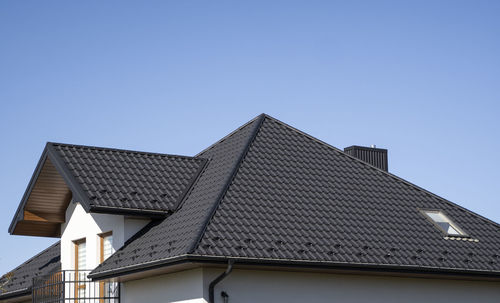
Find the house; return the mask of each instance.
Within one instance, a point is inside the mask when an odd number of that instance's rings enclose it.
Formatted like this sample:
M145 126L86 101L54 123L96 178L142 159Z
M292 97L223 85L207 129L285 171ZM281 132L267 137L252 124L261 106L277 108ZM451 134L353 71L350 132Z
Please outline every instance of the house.
M496 302L500 302L500 225L408 182L388 172L387 149L354 146L340 150L269 116L262 114L193 157L169 155L54 143L47 144L9 229L10 234L60 238L59 242L27 261L2 278L0 302L233 302Z

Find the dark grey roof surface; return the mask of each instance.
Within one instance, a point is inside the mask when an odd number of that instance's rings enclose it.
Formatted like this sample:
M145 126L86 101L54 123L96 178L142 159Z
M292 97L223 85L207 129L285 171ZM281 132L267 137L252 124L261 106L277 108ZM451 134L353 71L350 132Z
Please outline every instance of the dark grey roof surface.
M97 277L165 263L171 258L182 255L231 257L244 259L300 261L316 261L328 264L350 264L358 266L402 266L417 269L435 269L477 272L500 273L500 229L499 225L388 173L352 157L273 118L261 115L202 153L203 157L211 160L196 182L181 208L157 225L143 231L143 235L130 242L92 272L92 276ZM421 214L420 209L441 209L471 237L449 237L440 232Z
M141 266L145 263L150 263L188 253L194 249L211 215L224 192L226 186L231 180L233 174L244 155L245 150L263 119L254 119L200 154L199 156L210 159L206 167L181 206L181 208L145 233L118 251L95 269L92 273L97 273L124 267Z
M85 193L92 208L104 208L161 211L174 211L188 188L201 170L206 161L205 159L189 157L150 153L104 148L54 143L49 143L64 162L68 170Z
M385 172L348 156L342 152L301 133L274 119L266 119L241 165L237 174L209 225L195 254L280 259L325 261L337 263L405 265L409 266L500 271L500 226ZM419 209L440 209L469 234L470 238L455 240L448 238L422 215Z
M10 272L12 274L8 282L5 285L6 280L5 275L0 278L0 285L4 285L0 289L0 299L10 296L15 293L20 295L29 294L32 286L32 282L33 278L42 276L61 269L60 257L60 242L57 242L19 266Z

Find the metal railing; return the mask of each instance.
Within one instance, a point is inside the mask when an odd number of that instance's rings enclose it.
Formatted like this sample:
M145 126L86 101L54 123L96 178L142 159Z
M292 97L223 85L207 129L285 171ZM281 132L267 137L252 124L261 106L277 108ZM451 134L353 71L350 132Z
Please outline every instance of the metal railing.
M32 297L33 303L79 302L86 303L119 303L120 299L120 287L118 282L104 281L92 281L87 277L91 270L61 270L42 277L38 277L33 279Z

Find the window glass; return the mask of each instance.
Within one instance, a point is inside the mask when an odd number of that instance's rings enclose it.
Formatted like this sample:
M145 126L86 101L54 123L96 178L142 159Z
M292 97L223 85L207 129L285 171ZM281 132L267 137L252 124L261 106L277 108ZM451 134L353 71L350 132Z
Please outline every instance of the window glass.
M458 236L465 235L446 215L440 211L424 211L425 214L432 220L445 232L449 235L454 235Z
M80 270L85 270L86 268L86 242L81 242L77 244L77 261L76 268Z
M103 244L103 260L105 260L113 254L114 252L112 245L112 241L113 237L112 235L108 235L103 237L102 246Z

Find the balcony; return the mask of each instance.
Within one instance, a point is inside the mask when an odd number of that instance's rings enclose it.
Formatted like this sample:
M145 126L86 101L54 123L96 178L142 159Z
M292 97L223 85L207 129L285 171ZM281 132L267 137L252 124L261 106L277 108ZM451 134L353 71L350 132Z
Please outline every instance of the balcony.
M37 303L75 302L96 303L120 303L120 287L118 282L102 281L92 281L87 277L91 270L61 270L42 277L35 278L33 282L32 297L32 302Z

